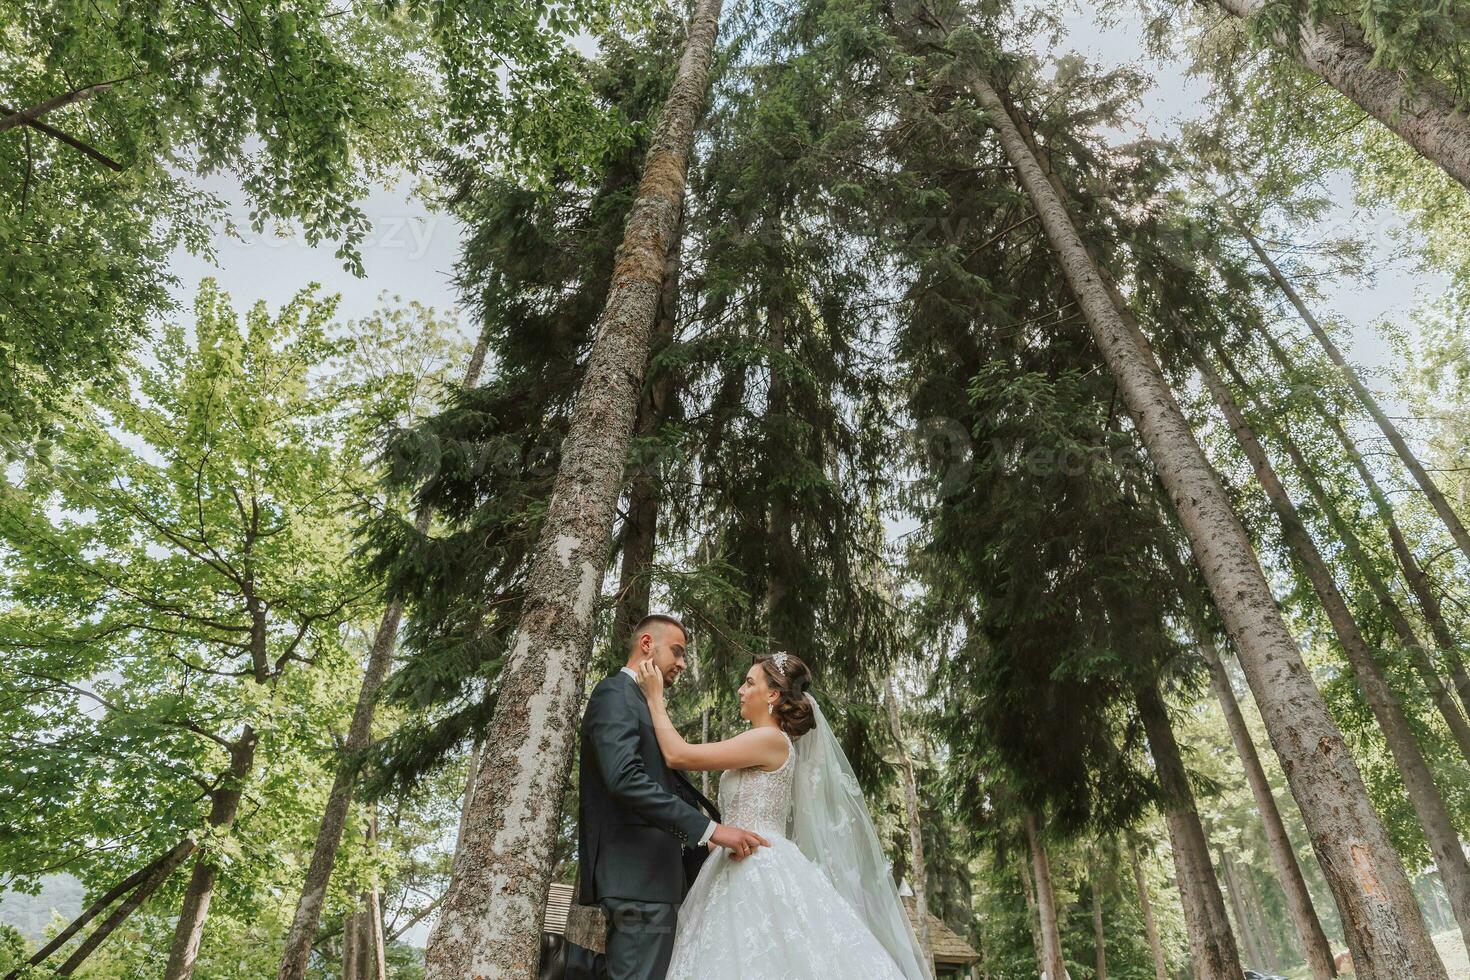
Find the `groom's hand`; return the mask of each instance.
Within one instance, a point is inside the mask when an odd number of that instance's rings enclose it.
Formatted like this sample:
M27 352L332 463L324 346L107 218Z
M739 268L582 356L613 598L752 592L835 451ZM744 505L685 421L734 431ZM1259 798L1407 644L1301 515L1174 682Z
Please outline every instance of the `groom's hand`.
M753 854L758 847L769 846L769 842L759 835L742 829L719 824L709 842L730 850L732 859L738 861Z

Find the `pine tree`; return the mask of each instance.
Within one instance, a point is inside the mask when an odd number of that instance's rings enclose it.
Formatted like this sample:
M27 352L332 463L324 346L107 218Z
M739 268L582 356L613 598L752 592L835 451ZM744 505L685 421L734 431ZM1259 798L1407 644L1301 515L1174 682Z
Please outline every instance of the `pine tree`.
M1305 14L1289 4L1268 5L1255 0L1216 0L1220 8L1239 19L1260 18L1263 31L1275 44L1327 82L1461 184L1470 190L1470 124L1449 87L1427 72L1398 72L1383 64L1383 55L1364 40L1362 30L1335 12Z
M967 81L1000 138L1060 256L1074 292L1173 501L1223 617L1240 643L1240 654L1275 745L1293 778L1293 789L1330 875L1340 907L1354 925L1351 942L1359 970L1375 973L1403 968L1407 962L1431 978L1445 973L1420 919L1400 860L1392 850L1336 726L1306 672L1296 646L1279 614L1248 540L1144 342L1124 324L1070 218L1008 116L1003 102L987 79L972 71ZM1374 881L1371 890L1347 874L1352 855L1368 856ZM1322 743L1340 746L1340 751L1325 755L1314 748Z

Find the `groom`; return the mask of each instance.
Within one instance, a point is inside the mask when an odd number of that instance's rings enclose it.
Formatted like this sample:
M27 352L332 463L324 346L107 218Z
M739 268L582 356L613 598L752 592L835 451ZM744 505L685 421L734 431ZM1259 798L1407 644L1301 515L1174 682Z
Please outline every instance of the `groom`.
M595 686L582 720L578 854L580 864L579 903L601 905L608 921L604 970L595 973L610 980L663 980L671 959L678 908L690 884L685 871L686 849L698 848L697 859L703 859L705 844L728 848L737 861L765 842L756 834L719 824L699 810L697 802L710 806L682 774L665 766L644 695L636 681L636 667L652 660L670 687L686 666L687 631L675 617L655 613L644 618L633 630L625 668Z

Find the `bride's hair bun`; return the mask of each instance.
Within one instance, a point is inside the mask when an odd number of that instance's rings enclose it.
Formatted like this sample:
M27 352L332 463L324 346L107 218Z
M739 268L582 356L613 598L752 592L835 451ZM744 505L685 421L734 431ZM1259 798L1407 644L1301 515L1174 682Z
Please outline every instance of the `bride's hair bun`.
M783 652L776 653L758 656L757 660L762 666L770 688L778 692L778 697L772 708L772 712L782 730L794 740L816 726L812 704L805 695L812 682L812 674L809 667L795 655Z

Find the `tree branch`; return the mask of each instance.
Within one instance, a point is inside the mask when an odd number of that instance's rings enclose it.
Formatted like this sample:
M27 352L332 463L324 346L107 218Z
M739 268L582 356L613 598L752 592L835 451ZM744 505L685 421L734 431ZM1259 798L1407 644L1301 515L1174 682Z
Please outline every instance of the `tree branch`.
M121 172L125 169L124 165L114 160L88 144L57 129L37 120L26 120L26 125L58 141L75 149L99 163L117 172ZM17 113L10 107L0 103L0 113L8 113L7 119L14 118Z

